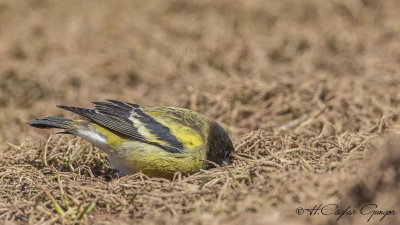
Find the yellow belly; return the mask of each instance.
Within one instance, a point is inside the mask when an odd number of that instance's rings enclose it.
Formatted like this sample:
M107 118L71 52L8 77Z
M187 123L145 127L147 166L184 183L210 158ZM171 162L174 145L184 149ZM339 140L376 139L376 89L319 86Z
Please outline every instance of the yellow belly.
M114 154L114 157L118 158L125 166L130 168L134 171L140 171L149 176L154 177L159 177L172 178L176 172L180 172L185 175L194 173L200 170L203 165L203 161L201 159L206 159L206 152L204 147L193 149L189 149L182 153L171 153L158 147L140 142L134 141L127 141L118 148L118 153Z
M188 148L187 148L180 153L172 153L160 148L156 146L137 141L127 139L103 127L96 124L90 124L91 131L103 136L107 141L107 149L102 149L110 155L112 167L121 171L121 174L128 174L140 171L151 177L159 177L172 178L176 172L180 172L185 175L194 173L200 170L204 163L201 159L206 159L206 150L205 143L201 144L197 136L194 137L192 133L182 132L188 136L183 135L181 139L191 143L187 143Z

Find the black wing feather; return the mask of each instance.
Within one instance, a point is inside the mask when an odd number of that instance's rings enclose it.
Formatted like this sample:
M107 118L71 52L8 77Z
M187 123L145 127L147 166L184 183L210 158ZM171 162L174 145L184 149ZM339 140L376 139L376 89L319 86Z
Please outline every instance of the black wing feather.
M136 104L126 103L128 102L123 102L118 100L114 100L106 99L108 101L118 106L127 110L132 110L134 108L140 108L140 105Z
M84 117L88 119L93 122L103 126L120 133L133 138L138 139L136 140L146 141L146 139L138 133L136 128L131 125L133 124L129 124L125 121L122 121L118 119L104 115L100 113L95 109L90 109L74 107L59 105L58 107L72 112Z
M95 108L101 113L106 114L119 118L124 119L128 124L133 123L128 119L130 116L130 110L125 109L110 103L102 102L92 102L96 105Z
M70 111L86 118L95 123L139 141L157 146L173 153L178 153L183 149L183 145L170 133L169 129L156 121L150 116L146 114L141 110L139 105L127 103L115 100L106 100L110 102L93 102L95 105L95 109L90 109L60 105L57 107ZM148 128L150 132L154 134L161 140L168 142L171 146L162 145L156 142L149 141L139 133L132 120L129 119L133 111L140 116L139 120Z
M116 100L112 100L106 99L113 104L101 102L96 102L96 109L100 110L100 112L119 117L123 116L125 113L125 118L128 118L132 116L141 121L145 126L153 135L157 136L157 139L166 142L170 145L162 145L164 149L165 149L171 152L179 152L184 149L183 144L171 133L169 128L163 125L158 122L151 116L142 111L141 107L137 104L133 104ZM129 119L128 120L129 122L133 122ZM131 113L134 112L134 114Z

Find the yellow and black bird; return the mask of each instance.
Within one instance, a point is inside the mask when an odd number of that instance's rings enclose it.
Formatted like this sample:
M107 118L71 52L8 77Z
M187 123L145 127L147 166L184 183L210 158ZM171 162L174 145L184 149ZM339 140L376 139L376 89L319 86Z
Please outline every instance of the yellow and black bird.
M107 153L112 167L120 171L121 176L140 171L149 176L170 178L177 172L187 175L198 171L202 168L207 169L212 168L214 164L206 161L211 161L219 165L230 165L234 149L232 142L227 133L217 122L205 116L191 110L173 107L147 106L142 106L116 100L106 100L109 102L93 102L96 108L90 109L58 105L58 107L76 113L88 120L75 120L59 117L47 117L32 120L29 125L39 128L55 128L64 129L63 133L75 134L90 142Z

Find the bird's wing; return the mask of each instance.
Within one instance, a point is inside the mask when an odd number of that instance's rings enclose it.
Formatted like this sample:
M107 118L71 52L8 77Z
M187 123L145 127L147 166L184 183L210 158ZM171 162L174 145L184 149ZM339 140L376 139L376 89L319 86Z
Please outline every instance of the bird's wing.
M154 115L148 114L141 106L120 101L114 100L106 100L110 102L94 102L95 106L95 109L89 109L65 106L57 106L59 107L68 110L84 117L95 123L133 139L139 141L157 146L171 153L179 153L183 151L186 145L185 140L187 139L182 139L182 132L185 133L186 126L183 125L179 126L175 124L175 126L167 120L158 118ZM173 126L172 130L169 126ZM188 132L189 137L191 132ZM180 133L177 135L174 133ZM181 127L177 129L176 127Z
M208 126L208 118L200 114L187 109L176 108L172 107L143 107L143 112L155 119L159 123L169 128L169 132L180 142L187 148L192 148L192 149L200 147L206 144L206 137Z

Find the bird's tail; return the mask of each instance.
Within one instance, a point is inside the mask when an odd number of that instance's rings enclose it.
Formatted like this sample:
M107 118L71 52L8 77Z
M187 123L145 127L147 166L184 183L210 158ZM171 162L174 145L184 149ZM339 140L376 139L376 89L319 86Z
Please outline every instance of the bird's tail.
M82 126L81 122L65 118L59 117L45 117L41 119L35 119L28 123L27 124L34 127L43 129L56 128L60 129L64 129L64 132L69 133L76 133L77 130Z

